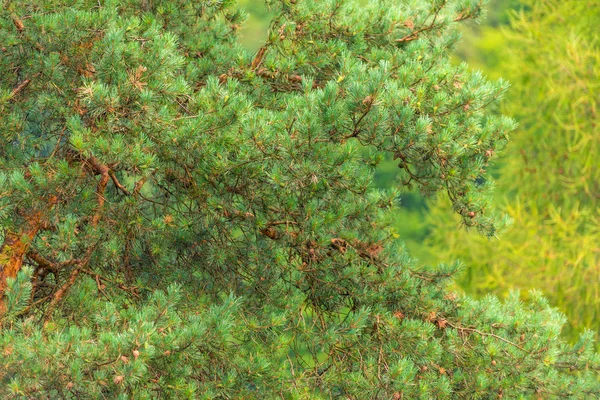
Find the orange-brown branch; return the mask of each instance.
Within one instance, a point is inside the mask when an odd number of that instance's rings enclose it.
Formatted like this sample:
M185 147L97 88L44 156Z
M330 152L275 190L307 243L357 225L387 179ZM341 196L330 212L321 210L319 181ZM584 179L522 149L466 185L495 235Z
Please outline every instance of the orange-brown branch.
M7 232L3 243L0 249L0 318L6 311L6 305L4 299L4 295L7 288L7 279L16 277L22 266L29 249L30 244L38 233L39 231L44 229L48 226L47 215L40 211L26 215L26 222L22 228L17 232L11 231ZM48 209L50 210L56 205L58 200L57 196L50 196L48 200Z
M19 233L11 232L7 232L4 242L0 251L0 317L6 312L6 305L4 301L4 296L7 286L7 279L16 277L21 268L30 243L37 234L41 226L41 215L37 214Z
M88 160L94 172L100 175L101 177L96 189L97 207L96 212L92 219L92 226L97 226L101 218L102 209L103 209L105 201L105 191L107 186L110 179L110 168L102 163L94 157L90 157Z
M87 267L93 255L96 246L89 247L83 260L78 263L72 271L68 279L53 296L51 301L45 313L44 320L44 325L49 321L56 306L61 302L64 297L77 281L77 278L83 269ZM111 177L111 171L109 167L101 163L99 160L92 156L87 160L95 173L100 175L100 179L97 185L96 193L97 205L96 211L92 219L92 226L97 226L101 219L104 206L106 200L105 195L106 188ZM116 177L112 180L118 188Z
M0 318L6 311L4 296L7 286L7 279L16 277L23 264L24 259L28 253L30 244L38 233L47 226L47 216L40 211L27 218L27 222L20 232L8 232L0 250ZM96 196L97 206L91 222L92 226L97 226L101 219L106 200L105 193L108 183L112 179L116 187L129 194L108 167L93 156L87 159L88 164L94 174L101 175L96 190ZM82 268L87 265L91 257L91 252L84 261L79 262L66 283L54 295L49 308L52 310L74 283ZM38 266L46 262L34 253L30 253L30 258L37 258ZM57 202L57 196L51 196L48 203L51 209ZM50 316L51 310L46 316Z
M20 92L28 86L31 81L30 79L27 79L22 82L15 88L13 90L11 93L10 97L11 99L16 96Z

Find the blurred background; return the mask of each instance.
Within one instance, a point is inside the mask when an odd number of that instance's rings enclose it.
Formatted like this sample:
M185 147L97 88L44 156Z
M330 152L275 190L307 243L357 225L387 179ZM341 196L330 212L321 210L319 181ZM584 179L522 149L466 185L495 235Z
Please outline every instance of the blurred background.
M513 218L513 225L497 238L487 238L463 228L445 199L425 199L415 192L404 192L395 227L411 253L423 264L450 263L459 258L464 264L464 272L457 277L456 288L477 297L494 294L504 298L511 290L520 289L524 300L531 289L541 290L569 319L563 334L573 342L584 329L600 330L600 140L598 106L600 98L600 0L491 0L487 7L487 15L480 23L463 26L463 40L454 55L456 63L467 62L471 68L480 70L490 79L506 78L513 86L498 111L517 119L519 126L491 172L496 181L495 207ZM241 40L249 51L257 51L267 35L271 15L263 0L240 0L238 4L250 14L241 34ZM398 168L391 159L382 164L376 176L376 185L389 188L396 183Z

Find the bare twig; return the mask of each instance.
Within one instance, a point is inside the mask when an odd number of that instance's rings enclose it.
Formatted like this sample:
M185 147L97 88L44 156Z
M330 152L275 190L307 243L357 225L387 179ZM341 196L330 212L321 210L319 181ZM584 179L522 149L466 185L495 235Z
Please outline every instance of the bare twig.
M29 85L31 81L30 79L27 79L22 82L12 91L10 96L9 99L11 99L21 92L24 89Z
M515 343L509 340L495 334L481 331L477 329L473 328L467 328L456 325L446 320L446 324L459 331L464 332L469 332L476 333L482 336L492 337L496 339L511 345L526 353L532 353Z
M121 184L116 176L115 172L113 170L109 170L109 175L112 180L114 185L126 195L129 196L130 194L130 192Z

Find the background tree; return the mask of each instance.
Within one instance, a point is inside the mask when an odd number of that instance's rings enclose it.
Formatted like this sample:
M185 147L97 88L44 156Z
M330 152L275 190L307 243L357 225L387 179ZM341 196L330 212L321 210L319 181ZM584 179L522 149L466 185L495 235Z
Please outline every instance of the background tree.
M479 296L492 292L505 295L510 288L540 288L569 318L567 333L572 340L585 328L598 330L600 318L599 266L600 218L599 209L600 179L597 113L600 82L600 48L597 41L597 24L600 19L600 8L595 2L577 1L524 1L522 12L513 14L510 28L502 31L491 28L484 29L482 38L476 41L479 56L478 65L486 65L491 75L508 77L513 86L503 107L505 113L515 116L520 125L512 135L509 150L498 164L496 204L514 220L513 227L499 240L488 240L476 234L455 231L458 221L448 217L445 203L431 209L426 225L430 228L431 236L422 250L428 260L442 260L454 256L460 257L468 268L458 283L469 292Z
M489 184L481 177L514 123L491 108L508 87L448 61L457 39L456 25L481 14L479 1L377 2L361 7L342 1L270 1L274 17L265 43L252 55L241 49L236 35L244 16L230 1L81 1L75 4L39 1L6 1L0 15L0 116L1 224L4 229L1 264L0 390L3 397L128 398L477 398L529 396L586 397L599 394L598 371L600 359L591 349L592 334L586 333L574 348L558 338L564 319L537 294L525 305L515 295L504 304L492 297L479 301L450 292L446 287L457 265L418 268L403 250L391 226L398 190L375 190L371 178L384 153L395 156L407 185L417 186L424 194L446 193L464 223L492 236L504 224L490 213Z

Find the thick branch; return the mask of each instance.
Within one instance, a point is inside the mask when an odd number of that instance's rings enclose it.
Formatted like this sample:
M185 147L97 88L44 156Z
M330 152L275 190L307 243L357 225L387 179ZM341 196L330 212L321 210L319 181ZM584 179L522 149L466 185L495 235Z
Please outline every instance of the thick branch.
M6 311L6 305L3 297L7 287L7 279L16 277L22 266L24 258L31 242L37 234L41 226L42 217L40 213L36 213L27 223L23 229L19 232L7 232L3 245L0 250L0 318Z
M49 225L47 220L47 216L44 212L38 211L24 215L26 222L19 232L7 232L3 243L0 249L0 318L6 311L6 305L4 300L4 296L7 286L7 279L16 277L22 266L25 257L28 252L30 244L33 240L40 230L46 229ZM48 204L47 212L51 211L58 202L58 198L55 194L48 197L47 206Z
M51 261L47 259L36 251L34 250L29 250L27 253L27 257L32 261L40 268L47 270L55 274L58 272L58 267L56 263Z

